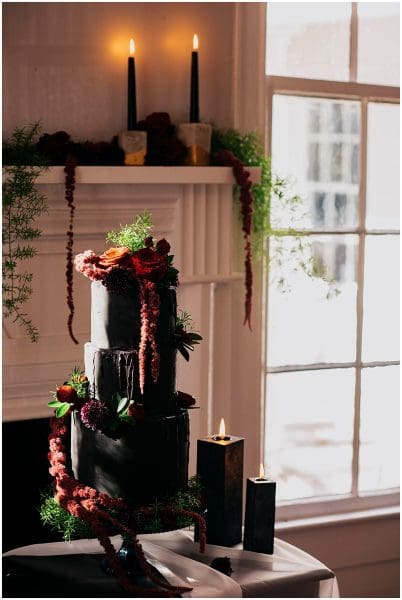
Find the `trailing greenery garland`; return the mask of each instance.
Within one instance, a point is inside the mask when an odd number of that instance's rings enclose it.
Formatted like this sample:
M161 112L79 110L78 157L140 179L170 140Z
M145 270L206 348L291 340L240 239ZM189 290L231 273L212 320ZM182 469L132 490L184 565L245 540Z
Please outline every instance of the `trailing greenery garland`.
M228 149L248 167L261 167L261 179L259 183L252 186L254 200L253 207L253 226L254 246L259 246L268 236L295 235L295 231L291 229L276 229L271 222L271 203L276 201L285 206L291 207L300 205L301 201L299 196L290 194L288 190L289 186L286 180L275 175L272 171L270 159L265 154L260 134L255 131L243 133L235 129L219 129L213 128L211 154L215 155L220 149Z
M3 259L2 263L3 279L2 287L4 316L12 319L25 329L32 342L36 342L38 338L38 331L27 314L22 311L22 307L32 294L32 273L23 268L24 261L32 258L38 252L30 242L39 238L41 234L40 229L34 227L35 220L47 209L45 196L39 193L35 187L36 178L46 169L46 162L37 150L35 144L37 135L39 131L39 123L35 124L20 129L16 129L10 139L4 145L3 162L9 166L4 166L3 199Z
M308 235L291 227L283 228L276 226L272 219L272 207L275 203L280 205L282 214L288 214L294 224L304 215L301 196L292 194L289 181L273 173L270 159L265 154L260 134L256 131L242 133L238 130L229 128L223 129L213 128L211 150L211 155L215 156L221 149L229 150L247 166L261 168L261 182L252 186L253 200L253 225L252 232L254 256L261 258L269 253L268 267L275 266L276 275L275 280L271 277L272 282L284 291L288 291L290 287L283 273L283 265L292 265L292 270L305 273L308 277L322 279L328 286L327 297L339 293L328 276L326 266L315 259L311 242ZM275 245L269 250L267 242L271 239L275 241ZM238 194L235 189L234 198L238 199Z

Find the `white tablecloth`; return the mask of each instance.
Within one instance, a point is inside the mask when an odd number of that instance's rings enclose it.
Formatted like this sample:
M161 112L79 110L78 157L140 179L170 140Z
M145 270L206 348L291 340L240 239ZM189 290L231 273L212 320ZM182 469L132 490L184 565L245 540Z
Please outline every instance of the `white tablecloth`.
M186 585L194 588L186 597L218 598L245 597L263 598L270 597L339 597L338 588L335 576L327 567L314 558L297 548L276 538L274 554L268 555L245 551L239 546L232 548L208 545L204 554L200 554L198 544L194 544L192 532L187 529L165 533L139 536L147 559L154 564L172 585ZM96 539L75 541L70 543L60 542L27 546L8 552L2 556L54 556L103 553L103 549ZM230 557L233 572L231 578L209 567L214 557ZM112 541L117 549L121 546L121 536L115 536Z

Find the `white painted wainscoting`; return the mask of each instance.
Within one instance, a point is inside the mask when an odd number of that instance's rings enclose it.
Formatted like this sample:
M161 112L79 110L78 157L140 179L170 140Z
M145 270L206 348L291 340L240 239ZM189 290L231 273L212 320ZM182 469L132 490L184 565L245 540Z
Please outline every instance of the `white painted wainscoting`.
M177 389L193 394L200 408L191 411L191 434L192 446L190 472L194 472L196 439L214 430L220 417L225 416L229 422L235 409L232 402L233 388L236 384L235 370L237 360L232 360L233 313L236 305L242 308L243 290L243 273L237 269L242 267L240 228L233 210L233 182L231 168L204 167L79 167L76 174L74 244L74 255L89 248L99 253L105 249L105 232L131 222L134 216L146 209L151 213L156 238L165 237L170 241L182 284L178 287L178 306L191 313L204 339L187 364L179 354ZM34 293L25 310L41 332L39 342L33 345L20 327L8 320L3 322L3 420L18 420L51 415L47 405L51 390L64 381L74 365L83 365L83 344L90 339L90 288L88 280L74 271L74 292L75 312L73 330L80 343L76 346L68 336L65 273L68 212L64 198L64 175L62 166L50 169L38 179L38 188L48 199L49 209L38 224L43 233L36 245L39 254L28 264L34 274ZM255 180L260 175L256 168L252 174ZM237 321L242 328L242 314Z

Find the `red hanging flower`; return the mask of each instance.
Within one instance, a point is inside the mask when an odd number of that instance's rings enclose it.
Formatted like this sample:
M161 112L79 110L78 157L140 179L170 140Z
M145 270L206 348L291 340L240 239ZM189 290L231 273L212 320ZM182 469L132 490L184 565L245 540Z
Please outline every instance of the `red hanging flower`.
M250 174L245 168L244 164L230 151L226 150L222 150L217 153L216 158L217 162L232 167L234 177L240 189L240 197L242 220L242 228L245 245L245 286L246 290L245 303L245 311L244 324L248 324L251 331L252 287L253 283L252 258L251 243L250 239L252 226L253 202L252 185L250 178Z

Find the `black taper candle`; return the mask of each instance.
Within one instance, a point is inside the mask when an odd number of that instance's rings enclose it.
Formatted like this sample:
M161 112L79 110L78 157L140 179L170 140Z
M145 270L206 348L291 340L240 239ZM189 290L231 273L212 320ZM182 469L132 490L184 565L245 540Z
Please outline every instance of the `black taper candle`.
M128 100L127 113L128 117L127 122L127 129L130 130L136 129L135 128L137 120L136 101L136 85L135 64L135 60L134 56L129 56L128 61ZM132 39L130 42L130 54L134 54L134 42Z
M192 52L191 61L191 78L190 101L190 117L189 121L192 123L199 123L199 89L198 66L198 50L194 49ZM198 44L198 38L194 37L194 45Z
M207 543L225 546L231 546L240 542L242 535L242 507L243 485L243 461L244 439L232 436L225 436L223 440L216 436L215 437L198 440L197 451L197 472L204 492L206 509Z
M268 554L273 554L274 548L275 501L276 491L276 482L262 478L248 478L246 492L246 505L243 548L247 550Z

